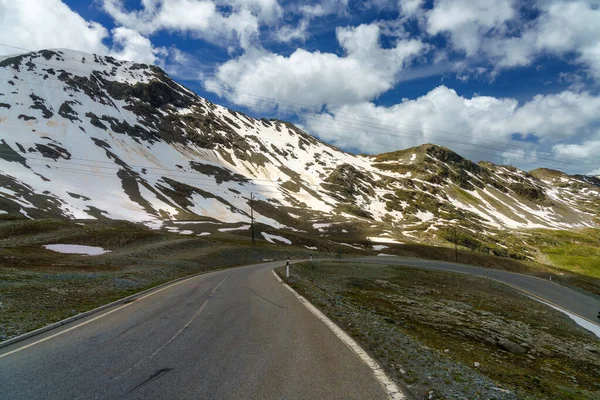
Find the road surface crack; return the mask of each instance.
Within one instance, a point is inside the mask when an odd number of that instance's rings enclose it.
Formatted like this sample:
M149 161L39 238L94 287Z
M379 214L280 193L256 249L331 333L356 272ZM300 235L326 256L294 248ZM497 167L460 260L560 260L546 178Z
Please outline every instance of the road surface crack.
M158 370L147 378L147 379L136 386L129 391L129 393L130 393L138 389L163 375L165 373L174 370L171 368L163 368Z

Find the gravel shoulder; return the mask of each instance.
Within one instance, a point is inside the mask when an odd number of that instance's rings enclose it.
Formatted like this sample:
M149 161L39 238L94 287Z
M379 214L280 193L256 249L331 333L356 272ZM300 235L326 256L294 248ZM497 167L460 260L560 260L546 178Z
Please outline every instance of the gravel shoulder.
M348 263L318 262L293 265L288 283L335 321L376 358L396 382L407 389L417 399L600 399L600 341L592 334L578 326L566 316L527 297L502 284L482 278L447 272L421 270L410 267L369 265Z

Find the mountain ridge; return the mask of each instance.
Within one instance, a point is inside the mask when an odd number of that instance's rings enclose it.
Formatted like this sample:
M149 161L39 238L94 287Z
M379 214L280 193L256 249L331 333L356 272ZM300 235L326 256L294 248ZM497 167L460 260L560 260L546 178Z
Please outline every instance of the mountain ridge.
M225 223L247 222L250 217L250 193L253 197L257 222L272 228L311 232L324 236L341 235L352 227L355 234L382 240L413 240L444 244L448 238L441 231L455 224L477 233L538 228L565 229L599 226L600 179L541 168L527 172L511 167L467 160L450 149L432 143L378 155L354 155L322 142L290 123L274 119L259 119L216 105L175 82L159 67L62 49L42 51L0 58L0 71L8 78L0 87L0 119L2 126L0 145L0 217L117 218L159 226L161 221L197 219Z

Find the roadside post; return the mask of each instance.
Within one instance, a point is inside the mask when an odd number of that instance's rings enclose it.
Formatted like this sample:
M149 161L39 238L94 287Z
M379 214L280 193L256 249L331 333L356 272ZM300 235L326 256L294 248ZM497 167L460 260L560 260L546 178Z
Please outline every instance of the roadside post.
M286 264L286 278L289 278L289 256L288 256Z
M312 258L313 258L311 253L310 256L310 262L312 262Z

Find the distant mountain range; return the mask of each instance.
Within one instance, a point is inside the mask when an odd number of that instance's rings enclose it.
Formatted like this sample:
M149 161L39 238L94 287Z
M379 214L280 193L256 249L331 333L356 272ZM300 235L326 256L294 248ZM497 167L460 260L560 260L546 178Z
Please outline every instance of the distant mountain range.
M430 144L375 156L353 155L322 142L286 121L253 118L210 102L180 85L158 67L68 50L45 50L17 56L0 58L0 218L19 216L31 218L61 217L74 219L111 218L156 224L161 220L201 220L230 223L249 221L251 195L257 222L277 229L338 236L350 233L393 240L443 241L436 231L457 224L470 231L493 235L499 231L532 228L566 229L597 226L600 222L600 178L587 176L572 176L546 168L528 172L485 162L476 164L443 147Z

